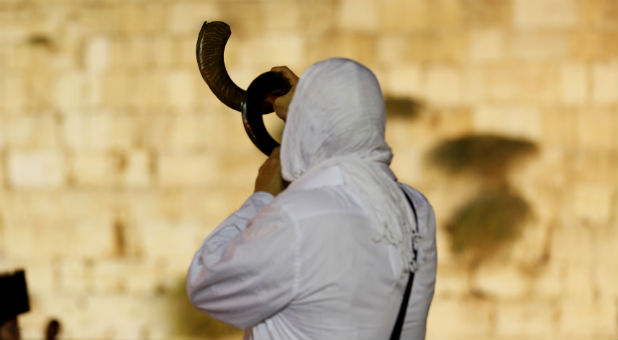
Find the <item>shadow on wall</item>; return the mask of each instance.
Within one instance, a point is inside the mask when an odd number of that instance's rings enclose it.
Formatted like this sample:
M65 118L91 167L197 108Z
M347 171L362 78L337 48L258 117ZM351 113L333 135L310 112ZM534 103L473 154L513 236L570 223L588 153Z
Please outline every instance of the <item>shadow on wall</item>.
M433 148L427 155L431 163L438 166L450 174L462 174L475 177L480 181L481 187L478 193L468 201L459 206L447 223L446 230L450 238L452 250L473 268L518 238L525 221L533 215L529 205L508 182L508 172L513 165L527 156L538 153L538 147L530 141L489 134L476 134L443 141Z

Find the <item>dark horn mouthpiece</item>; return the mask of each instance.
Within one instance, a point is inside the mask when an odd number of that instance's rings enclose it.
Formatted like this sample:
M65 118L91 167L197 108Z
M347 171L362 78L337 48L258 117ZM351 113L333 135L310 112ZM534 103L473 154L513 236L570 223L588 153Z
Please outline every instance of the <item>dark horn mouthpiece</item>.
M246 97L246 92L236 85L230 78L224 63L224 54L225 46L231 34L230 26L225 23L218 21L212 22L204 22L199 34L196 47L196 55L199 69L202 77L219 100L229 107L238 111L242 111L242 104Z

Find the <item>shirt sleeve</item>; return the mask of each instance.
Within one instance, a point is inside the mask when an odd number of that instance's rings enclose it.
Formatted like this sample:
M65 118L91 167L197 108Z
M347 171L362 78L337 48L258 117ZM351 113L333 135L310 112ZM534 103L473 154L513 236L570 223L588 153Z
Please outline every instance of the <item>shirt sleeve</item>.
M296 227L287 215L267 204L274 199L271 194L258 192L252 195L241 208L224 221L208 236L194 256L188 271L186 287L190 300L195 307L215 318L242 329L252 326L269 317L287 305L293 297L296 284L298 262L298 236Z

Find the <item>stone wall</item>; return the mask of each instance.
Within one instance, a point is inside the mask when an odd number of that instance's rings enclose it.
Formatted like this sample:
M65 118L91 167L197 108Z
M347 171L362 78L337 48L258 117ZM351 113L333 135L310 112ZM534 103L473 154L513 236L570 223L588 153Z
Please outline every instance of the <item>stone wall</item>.
M21 319L25 338L38 338L48 317L56 316L63 322L65 338L161 338L178 336L167 313L166 298L182 279L190 259L204 237L251 192L255 173L263 158L246 137L238 115L220 104L201 80L195 61L195 42L202 20L228 21L233 31L225 56L232 78L242 87L273 65L288 65L299 73L319 59L336 56L355 58L375 71L386 95L412 98L423 105L418 119L392 118L386 129L396 155L393 166L400 178L422 190L434 205L438 219L439 265L438 282L428 324L428 338L615 338L618 333L618 192L616 172L618 165L618 3L614 0L346 0L318 1L266 0L154 1L131 0L4 0L0 1L0 179L0 270L26 267L33 311ZM450 250L443 225L455 208L474 191L475 184L463 178L445 176L425 162L425 152L444 138L486 132L530 139L539 145L540 153L513 172L511 181L533 206L535 216L514 246L475 270L467 270Z

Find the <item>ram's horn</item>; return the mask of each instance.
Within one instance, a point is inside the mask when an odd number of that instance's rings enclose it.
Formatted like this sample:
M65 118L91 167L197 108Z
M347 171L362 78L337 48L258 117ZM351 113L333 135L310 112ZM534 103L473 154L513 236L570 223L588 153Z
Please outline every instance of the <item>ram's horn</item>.
M246 92L236 85L229 76L224 63L224 54L225 46L231 34L230 26L223 22L216 21L212 22L204 22L199 34L196 47L196 55L199 69L203 78L217 98L230 108L238 111L242 111L242 104L246 97Z

